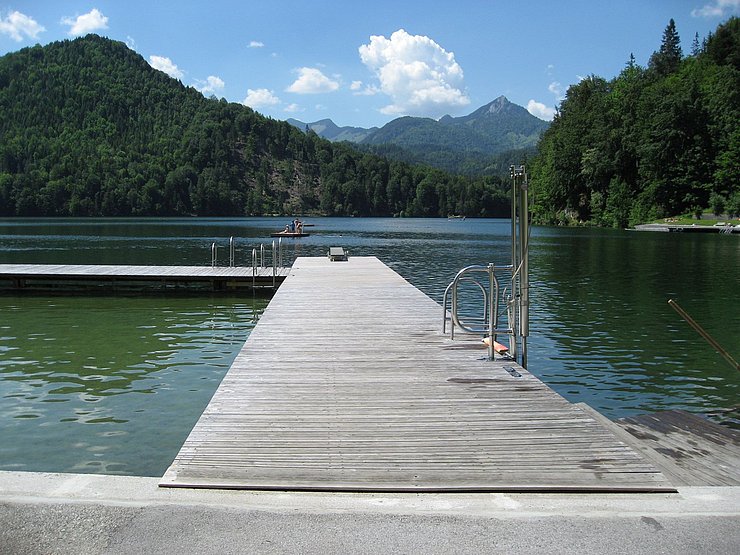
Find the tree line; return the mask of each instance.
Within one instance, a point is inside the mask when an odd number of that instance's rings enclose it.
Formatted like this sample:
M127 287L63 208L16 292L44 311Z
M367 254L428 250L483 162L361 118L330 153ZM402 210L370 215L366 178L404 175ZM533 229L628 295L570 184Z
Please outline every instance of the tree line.
M593 75L570 87L551 125L539 142L539 153L531 168L535 219L541 223L563 224L582 223L601 226L623 227L660 218L685 214L699 214L708 207L717 214L740 214L740 54L740 19L734 16L703 41L695 37L689 54L684 56L674 21L670 21L664 32L660 49L651 56L647 67L639 66L632 55L624 69L616 78L609 80Z

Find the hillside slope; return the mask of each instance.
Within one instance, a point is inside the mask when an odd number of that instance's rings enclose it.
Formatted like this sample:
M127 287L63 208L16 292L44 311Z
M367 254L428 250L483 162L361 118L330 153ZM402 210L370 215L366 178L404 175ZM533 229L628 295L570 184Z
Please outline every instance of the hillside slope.
M345 144L334 144L311 133L306 135L287 123L266 118L242 105L211 99L156 70L123 43L92 35L26 49L0 57L0 215L221 215L318 213L332 215L445 215L450 212L481 216L506 211L500 182L490 179L470 180L357 152Z

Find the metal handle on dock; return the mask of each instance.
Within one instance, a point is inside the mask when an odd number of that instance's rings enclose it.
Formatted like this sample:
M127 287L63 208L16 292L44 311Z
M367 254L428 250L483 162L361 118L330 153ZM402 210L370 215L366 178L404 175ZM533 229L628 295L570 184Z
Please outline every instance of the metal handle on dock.
M215 242L213 242L211 246L211 253L212 257L211 262L213 268L217 265L217 246Z
M229 267L234 267L235 259L235 247L234 238L232 235L229 240Z
M256 248L253 248L252 253L252 286L254 290L255 285L257 269L257 252Z

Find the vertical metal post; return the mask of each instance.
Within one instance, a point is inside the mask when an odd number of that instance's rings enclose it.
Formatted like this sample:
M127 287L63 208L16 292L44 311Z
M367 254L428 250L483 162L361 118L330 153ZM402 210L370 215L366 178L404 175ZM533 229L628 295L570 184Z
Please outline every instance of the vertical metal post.
M283 266L283 253L282 242L282 238L279 238L278 241L279 261L279 267L282 268Z
M217 249L216 244L214 241L211 246L212 262L212 267L216 267L217 257Z
M488 354L490 360L494 360L495 354L494 344L495 338L494 330L496 329L497 301L498 293L495 283L495 268L493 264L489 264L488 267L489 285L488 314L488 320L489 326L488 335L489 339Z
M232 267L234 266L235 258L234 238L235 237L231 236L229 242L229 266Z
M273 289L275 289L276 280L277 266L277 258L276 243L273 239L272 246L272 264L273 268L272 285Z
M512 266L510 310L509 314L511 318L509 324L512 331L509 348L511 356L516 360L518 351L517 346L518 343L517 336L518 311L519 291L517 283L518 278L519 258L517 234L517 214L518 184L519 168L512 165L510 168L510 175L512 180L511 199L511 234Z
M528 180L525 167L521 165L522 172L520 188L519 242L520 246L519 250L521 262L521 270L519 278L521 306L519 324L519 332L521 340L521 363L522 367L527 368L527 338L529 334L529 291L528 254L529 229L528 206Z

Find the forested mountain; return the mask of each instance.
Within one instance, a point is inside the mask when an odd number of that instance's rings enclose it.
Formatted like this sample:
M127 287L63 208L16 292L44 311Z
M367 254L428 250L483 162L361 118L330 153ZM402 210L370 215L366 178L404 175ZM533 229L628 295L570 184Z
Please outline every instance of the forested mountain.
M659 218L687 213L695 214L710 206L715 213L740 213L740 19L734 17L720 27L701 44L696 36L689 56L684 56L673 20L665 30L661 46L651 57L647 68L639 67L632 57L620 75L611 80L592 75L569 89L550 128L545 132L539 146L540 154L531 170L536 220L546 223L589 223L595 225L620 227Z
M287 121L302 130L309 129L332 141L349 141L357 144L366 152L380 153L393 159L429 165L451 172L469 175L500 175L500 160L519 162L522 157L534 153L536 145L548 123L533 116L524 108L512 103L502 96L468 115L460 117L443 116L440 120L408 116L397 118L380 128L339 127L328 119L307 124L293 119ZM508 164L504 164L504 174L508 174Z
M445 216L450 213L478 216L506 215L509 208L499 178L467 178L355 151L345 143L332 143L313 133L303 133L287 123L266 118L241 105L209 98L156 70L123 43L89 34L84 38L28 48L0 57L0 215L56 216L77 215L209 215L288 214Z

